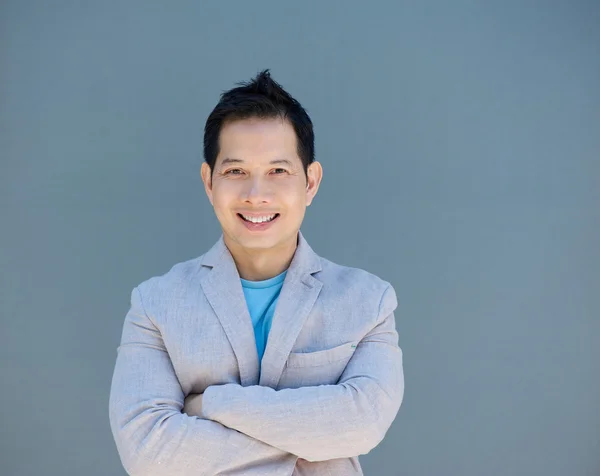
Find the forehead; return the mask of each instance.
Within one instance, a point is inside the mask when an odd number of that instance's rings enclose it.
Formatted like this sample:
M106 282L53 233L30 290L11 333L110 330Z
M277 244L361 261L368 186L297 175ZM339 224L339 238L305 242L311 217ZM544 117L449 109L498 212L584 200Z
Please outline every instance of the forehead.
M280 118L264 119L252 118L228 122L222 127L219 140L219 154L217 158L217 163L221 163L226 158L232 158L247 162L270 162L275 159L287 159L293 163L297 161L301 163L297 153L297 141L295 132L290 122Z

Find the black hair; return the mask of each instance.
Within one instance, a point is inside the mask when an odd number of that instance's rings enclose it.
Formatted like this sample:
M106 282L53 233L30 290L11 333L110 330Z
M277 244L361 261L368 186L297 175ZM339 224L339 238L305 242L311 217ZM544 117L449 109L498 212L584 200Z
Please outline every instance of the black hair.
M237 83L237 87L221 93L220 100L207 119L204 131L204 159L209 166L212 174L219 151L219 138L222 127L227 122L252 118L269 119L278 117L285 120L289 120L295 131L297 140L297 151L303 165L305 174L310 163L314 162L314 135L312 121L305 110L296 99L283 89L281 85L272 79L268 68L257 74L251 81Z

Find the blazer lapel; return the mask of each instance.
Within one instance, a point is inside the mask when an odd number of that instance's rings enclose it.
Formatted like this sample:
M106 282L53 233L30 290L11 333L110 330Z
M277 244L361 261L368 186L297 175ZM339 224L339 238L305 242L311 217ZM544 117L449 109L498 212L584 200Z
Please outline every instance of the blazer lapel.
M221 323L232 347L237 360L240 374L240 381L242 386L256 385L258 383L259 365L253 326L243 292L239 275L234 261L223 240L222 234L219 240L204 256L202 260L202 265L212 267L212 271L206 274L201 281L201 286L206 297Z
M319 257L310 247L299 231L298 238L298 245L287 273L276 305L264 355L262 360L259 385L276 388L280 379L290 352L322 288L322 282L311 275L321 270L321 265Z

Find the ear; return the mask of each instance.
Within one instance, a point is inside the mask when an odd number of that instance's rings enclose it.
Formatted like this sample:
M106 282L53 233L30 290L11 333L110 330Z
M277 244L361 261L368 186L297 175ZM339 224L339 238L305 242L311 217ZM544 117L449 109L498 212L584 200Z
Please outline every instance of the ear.
M321 165L319 162L315 161L308 166L307 173L306 203L306 206L310 206L317 192L321 182L323 174L323 170Z
M201 167L200 173L204 186L205 191L210 202L212 206L213 204L212 187L211 168L205 161Z

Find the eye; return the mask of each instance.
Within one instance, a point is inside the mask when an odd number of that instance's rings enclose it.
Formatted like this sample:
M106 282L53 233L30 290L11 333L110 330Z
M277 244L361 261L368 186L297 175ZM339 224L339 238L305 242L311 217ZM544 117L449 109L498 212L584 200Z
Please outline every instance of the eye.
M241 169L237 168L238 169L230 169L223 173L226 175L229 174L234 175L238 175L242 173L243 173Z
M287 172L287 170L283 168L277 168L273 170L276 174L288 173Z

